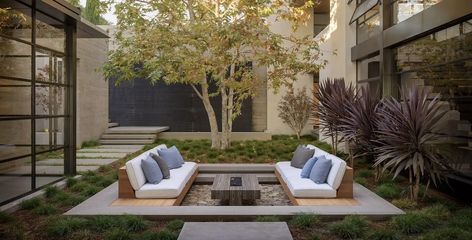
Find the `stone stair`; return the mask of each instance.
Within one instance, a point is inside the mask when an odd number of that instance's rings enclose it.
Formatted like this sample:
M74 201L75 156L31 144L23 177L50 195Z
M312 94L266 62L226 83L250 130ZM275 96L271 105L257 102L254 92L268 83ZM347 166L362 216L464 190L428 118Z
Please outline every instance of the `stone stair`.
M156 139L158 134L161 132L167 131L170 127L144 127L132 126L126 127L122 126L118 127L109 128L101 137L99 141L101 145L140 145L149 144L153 143Z

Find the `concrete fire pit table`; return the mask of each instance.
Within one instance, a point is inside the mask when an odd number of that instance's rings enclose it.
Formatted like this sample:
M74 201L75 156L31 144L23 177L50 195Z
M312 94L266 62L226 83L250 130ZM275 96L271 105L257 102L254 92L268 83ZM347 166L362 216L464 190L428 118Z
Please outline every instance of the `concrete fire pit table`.
M211 190L211 199L220 199L224 203L228 202L232 206L239 206L244 204L242 203L254 203L256 199L261 199L261 189L258 180L257 176L254 174L217 174L214 179L213 184ZM231 178L241 178L241 186L230 186Z

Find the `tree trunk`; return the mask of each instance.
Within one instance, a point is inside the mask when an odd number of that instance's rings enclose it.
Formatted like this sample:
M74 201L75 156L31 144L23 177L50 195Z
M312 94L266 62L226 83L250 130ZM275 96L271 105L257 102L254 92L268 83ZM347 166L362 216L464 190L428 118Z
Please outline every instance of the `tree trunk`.
M420 181L421 175L418 169L416 176L415 177L415 183L413 191L413 198L416 202L418 199L418 198L420 187Z
M221 98L222 104L221 108L222 120L222 127L221 142L220 149L226 149L229 145L228 133L229 129L228 122L229 118L228 113L228 95L224 86L221 86L221 91L220 89L221 94Z
M200 93L196 87L194 86L196 85L191 85L194 90L202 101L206 111L208 118L210 127L211 135L211 148L220 148L220 140L218 128L218 125L216 117L215 112L212 105L211 104L209 95L208 90L208 85L206 81L206 79L204 79L201 86L202 92Z

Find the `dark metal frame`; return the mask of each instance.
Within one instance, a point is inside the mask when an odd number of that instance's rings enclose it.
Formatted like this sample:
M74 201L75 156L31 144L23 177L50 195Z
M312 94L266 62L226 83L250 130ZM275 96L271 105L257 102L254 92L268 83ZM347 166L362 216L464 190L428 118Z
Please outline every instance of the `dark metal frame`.
M61 178L46 185L38 188L36 182L36 155L60 150L64 150L64 175L53 175L57 176L72 175L76 174L76 107L76 88L77 74L76 67L77 55L76 51L77 27L77 19L67 16L64 13L58 12L58 17L52 16L49 8L47 13L40 10L37 5L43 4L36 0L32 0L30 5L17 0L17 2L31 9L31 21L32 26L31 33L31 42L19 39L1 34L0 37L25 44L31 47L31 65L31 79L11 77L1 77L4 79L22 82L27 82L31 84L31 111L29 115L0 115L0 121L31 120L31 134L30 145L21 144L16 146L31 147L30 153L1 160L0 164L16 160L27 157L31 157L31 173L25 176L31 176L31 190L20 195L0 203L0 205L7 203L61 180ZM58 51L47 47L36 44L36 13L38 12L60 22L64 25L66 42L64 53ZM64 56L64 62L65 70L64 83L56 83L40 81L36 80L36 49L43 49ZM64 87L65 93L64 114L58 115L36 115L36 84L47 84L53 86ZM38 151L36 148L35 133L36 135L36 119L52 119L54 118L64 118L64 142L63 146L59 146L45 150ZM66 20L57 19L62 17Z

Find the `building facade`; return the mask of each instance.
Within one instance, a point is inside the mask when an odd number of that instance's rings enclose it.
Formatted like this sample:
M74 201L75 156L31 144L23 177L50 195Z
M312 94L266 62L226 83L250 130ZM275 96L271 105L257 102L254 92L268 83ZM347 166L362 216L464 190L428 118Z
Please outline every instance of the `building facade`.
M460 171L457 177L465 182L472 183L472 128L472 1L467 0L326 0L321 3L325 10L315 9L315 27L323 28L315 37L322 42L320 46L326 53L327 67L319 71L319 81L329 78L342 78L358 87L369 85L370 89L381 92L382 96L399 97L401 89L407 89L419 85L433 96L440 96L441 104L447 112L443 119L444 125L438 133L443 135L446 139L443 145L448 150L451 166ZM316 14L324 16L317 21ZM325 21L329 12L329 24Z
M90 24L81 20L79 9L62 0L1 0L0 5L0 190L0 205L39 189L66 176L76 174L76 147L82 140L77 138L77 102L78 94L83 94L78 89L82 85L77 78L77 63L88 60L78 58L77 44L87 38L107 38L106 34ZM97 124L107 125L107 120ZM52 162L55 164L42 164L46 162Z

